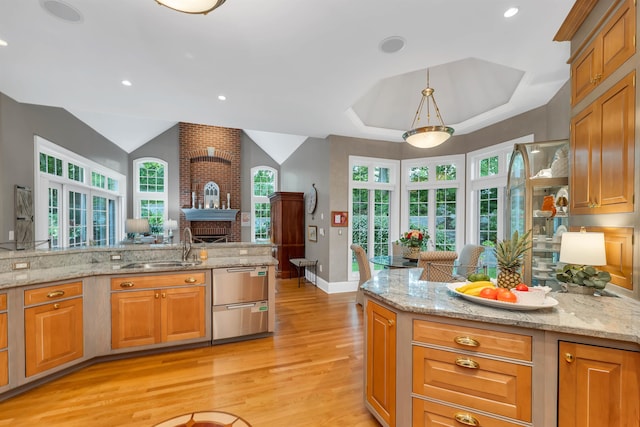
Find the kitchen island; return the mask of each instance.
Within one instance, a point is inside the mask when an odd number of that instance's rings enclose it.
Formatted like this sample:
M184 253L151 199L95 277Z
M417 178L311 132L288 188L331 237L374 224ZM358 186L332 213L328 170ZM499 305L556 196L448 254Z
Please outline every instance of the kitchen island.
M228 341L271 335L275 326L275 260L271 255L271 246L246 243L219 243L194 246L187 261L183 262L183 247L174 245L128 245L57 250L20 251L0 253L0 400L81 367L104 360L125 357L129 354L149 353L216 344L216 331L221 331L217 336ZM227 309L216 325L216 308L231 306ZM217 286L212 277L225 277ZM216 301L223 301L224 305L216 307ZM242 299L251 294L251 302ZM225 288L221 298L218 288ZM239 328L228 328L237 322Z
M556 293L550 295L559 302L557 306L533 311L516 311L480 305L457 296L443 283L419 281L420 269L392 269L383 271L362 286L365 297L366 359L364 376L366 405L384 426L433 425L460 425L537 426L593 425L593 417L602 417L603 425L640 425L638 385L640 378L640 302L628 298L613 296L601 297ZM592 424L580 422L583 413L588 413ZM590 380L596 389L583 393ZM574 418L574 424L568 424L563 418ZM599 402L600 409L590 406Z

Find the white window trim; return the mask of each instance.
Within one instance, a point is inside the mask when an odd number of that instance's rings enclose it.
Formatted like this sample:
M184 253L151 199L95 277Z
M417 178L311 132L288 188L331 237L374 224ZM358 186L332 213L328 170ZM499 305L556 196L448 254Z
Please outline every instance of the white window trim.
M349 178L348 201L349 216L353 219L353 188L364 188L370 190L388 190L392 193L390 199L389 236L389 242L396 241L399 237L400 190L401 179L400 174L401 162L398 160L357 156L349 156L349 163L348 170ZM374 182L374 171L375 167L384 167L389 168L389 183ZM353 170L354 166L367 166L369 173L367 182L361 181L353 181ZM347 251L347 277L353 280L358 278L358 273L351 272L352 251ZM348 222L348 247L353 243L352 238L353 234L352 221ZM371 235L373 228L373 224L369 224ZM363 248L369 253L371 248Z
M496 187L504 189L498 192L498 200L499 208L505 206L506 189L508 178L509 157L513 150L514 144L519 143L532 142L534 139L534 134L528 135L470 152L466 154L469 173L467 175L467 198L469 209L466 210L466 228L467 242L477 244L478 227L476 214L478 211L479 203L477 192L482 189ZM499 174L488 177L479 177L479 162L483 159L498 155L499 169ZM498 236L503 236L505 229L505 215L498 215Z
M42 241L48 239L48 215L38 213L48 211L48 191L49 183L55 183L62 186L62 192L60 196L63 202L62 208L60 212L62 225L60 238L60 242L68 242L66 226L68 222L68 194L69 188L81 188L88 196L97 195L115 199L119 205L116 221L116 237L121 240L124 236L124 220L126 213L126 176L114 170L110 169L41 137L35 134L34 139L34 190L33 194L34 211L35 241ZM58 158L63 161L63 176L57 176L40 171L39 165L41 152ZM118 181L118 192L91 186L91 172L96 172ZM84 182L68 179L68 162L70 162L85 169ZM89 227L87 234L89 240L92 239L93 227L91 227L93 215L91 203L89 200L87 212L87 223Z
M409 207L408 203L410 190L422 189L457 188L458 192L456 206L456 212L459 213L456 217L456 248L461 248L465 241L465 226L464 222L465 218L465 206L466 158L464 154L458 155L432 157L402 160L402 197L403 201L401 209L402 227L403 231L408 229L409 225ZM435 177L435 167L443 164L456 164L456 180L443 181L409 182L409 173L411 168L418 167L429 167L429 177ZM428 216L430 220L429 228L428 232L433 240L435 237L435 215L436 211L435 192L430 192L429 197Z
M270 203L269 196L258 196L254 195L254 189L255 184L254 177L256 172L262 170L267 170L272 172L274 177L274 191L277 191L278 187L278 171L274 168L267 166L256 166L250 169L251 185L250 189L251 193L251 228L250 230L251 242L256 243L255 234L255 208L256 204L261 203Z

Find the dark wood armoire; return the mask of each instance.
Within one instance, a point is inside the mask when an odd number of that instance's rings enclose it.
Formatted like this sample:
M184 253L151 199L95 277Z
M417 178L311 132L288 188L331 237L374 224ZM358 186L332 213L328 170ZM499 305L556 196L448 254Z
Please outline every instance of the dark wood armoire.
M271 240L274 246L274 251L273 255L278 261L276 272L277 277L286 278L296 277L296 269L290 264L289 259L294 258L305 258L305 236L304 225L305 217L304 192L276 192L269 196L271 209Z

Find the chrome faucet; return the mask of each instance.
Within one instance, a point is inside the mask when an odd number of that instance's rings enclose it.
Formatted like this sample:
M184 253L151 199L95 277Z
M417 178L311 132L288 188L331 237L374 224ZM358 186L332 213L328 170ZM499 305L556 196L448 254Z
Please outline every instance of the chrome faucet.
M192 233L191 229L188 226L184 228L183 235L182 259L184 261L188 261L192 248L193 240Z

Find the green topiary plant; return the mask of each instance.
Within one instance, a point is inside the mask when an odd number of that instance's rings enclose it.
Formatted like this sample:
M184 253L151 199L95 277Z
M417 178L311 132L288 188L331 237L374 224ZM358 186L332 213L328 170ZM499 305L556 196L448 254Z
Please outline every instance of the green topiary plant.
M596 289L604 289L606 285L611 279L611 277L609 273L605 271L598 271L595 267L589 266L584 266L569 264L563 267L561 272L556 273L556 277L560 282L576 284L581 286L592 287Z

